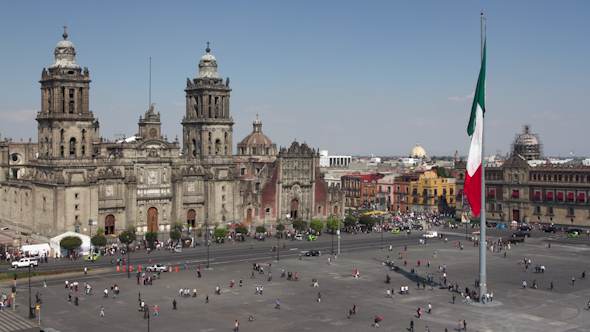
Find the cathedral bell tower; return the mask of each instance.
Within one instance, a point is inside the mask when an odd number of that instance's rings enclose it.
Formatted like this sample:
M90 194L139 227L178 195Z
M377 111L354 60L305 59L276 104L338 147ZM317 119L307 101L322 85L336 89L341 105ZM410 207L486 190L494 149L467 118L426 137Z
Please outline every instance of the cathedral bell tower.
M77 65L75 57L76 53L73 43L67 39L68 35L64 26L63 40L56 45L54 63L47 69L43 69L41 82L41 111L37 114L39 145L39 158L52 159L81 159L93 157L92 144L99 136L99 124L89 109L89 72L87 68L82 69Z
M210 54L209 42L206 55L201 57L199 65L199 73L192 81L187 78L186 97L186 115L183 119L183 156L190 158L198 158L214 156L232 156L232 146L233 120L230 116L230 97L229 78L223 83L222 77L218 76L216 58Z

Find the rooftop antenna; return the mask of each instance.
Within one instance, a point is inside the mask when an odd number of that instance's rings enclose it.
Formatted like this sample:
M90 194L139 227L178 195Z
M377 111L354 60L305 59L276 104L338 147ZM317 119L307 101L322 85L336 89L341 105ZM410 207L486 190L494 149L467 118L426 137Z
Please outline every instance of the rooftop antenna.
M149 99L148 110L151 106L151 58L150 56L149 69Z

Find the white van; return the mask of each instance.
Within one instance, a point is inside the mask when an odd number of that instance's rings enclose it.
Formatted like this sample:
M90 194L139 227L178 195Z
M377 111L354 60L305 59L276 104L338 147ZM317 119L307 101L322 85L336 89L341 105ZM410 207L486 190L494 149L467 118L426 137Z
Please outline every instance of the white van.
M37 260L33 258L22 258L18 261L15 261L11 263L12 268L26 267L33 266L37 266L38 264Z
M438 237L438 235L436 231L430 231L426 232L423 236L423 237L428 238L434 238Z

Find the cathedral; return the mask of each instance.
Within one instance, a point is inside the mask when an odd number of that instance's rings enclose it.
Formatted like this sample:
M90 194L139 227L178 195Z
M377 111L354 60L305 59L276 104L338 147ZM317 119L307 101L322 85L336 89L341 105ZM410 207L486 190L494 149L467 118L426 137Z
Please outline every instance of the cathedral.
M88 234L102 227L107 235L115 235L133 225L140 236L148 231L159 231L165 237L175 222L196 228L242 223L275 227L277 222L299 217L309 220L344 216L344 194L339 188L327 185L319 171L319 151L294 141L289 148L277 149L277 145L262 133L260 120L255 119L253 132L239 143L237 154L233 154L233 119L230 113L230 96L229 77L225 81L218 75L216 59L207 47L205 55L200 58L199 71L195 78L186 81L186 113L182 120L182 143L177 138L171 142L161 132L160 114L153 106L138 120L138 133L133 137L112 142L103 140L99 133L99 121L90 110L90 76L88 68L82 69L76 62L74 45L64 31L63 39L56 45L54 63L41 73L41 108L36 117L38 124L38 142L14 142L6 138L0 142L0 219L9 224L17 224L41 236L49 237L71 231Z

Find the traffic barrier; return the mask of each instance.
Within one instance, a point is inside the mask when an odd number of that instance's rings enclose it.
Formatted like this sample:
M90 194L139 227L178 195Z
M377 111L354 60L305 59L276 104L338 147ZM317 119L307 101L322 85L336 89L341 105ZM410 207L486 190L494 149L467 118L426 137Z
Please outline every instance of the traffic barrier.
M120 270L120 269L119 265L117 265L116 270L118 273Z
M122 269L125 273L126 270L126 266L124 265L123 264Z
M140 266L138 266L138 271L141 272L142 272L142 267Z
M132 272L132 267L130 264L129 268L129 272Z
M175 267L175 273L179 272L178 271L178 267Z

